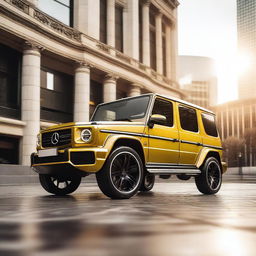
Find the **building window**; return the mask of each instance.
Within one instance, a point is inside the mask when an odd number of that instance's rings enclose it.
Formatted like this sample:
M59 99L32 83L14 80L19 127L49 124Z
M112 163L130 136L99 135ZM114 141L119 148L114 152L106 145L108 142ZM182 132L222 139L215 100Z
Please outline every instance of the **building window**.
M165 28L166 28L164 23L162 23L162 46L163 62L163 75L167 76L166 75L166 32Z
M98 104L99 104L103 102L103 88L102 84L97 82L93 80L90 80L90 117L91 117L94 111Z
M18 52L10 48L0 44L0 115L3 116L13 118L20 119L20 74L21 54Z
M19 138L11 136L0 135L0 164L18 164L19 148Z
M107 9L106 0L100 0L100 41L104 43L107 43L107 21L106 23L107 19Z
M73 121L73 96L74 94L73 77L69 75L59 72L43 68L42 67L41 72L41 119L47 121L68 122Z
M58 20L67 25L72 27L73 25L73 0L38 0L38 5L39 9Z
M155 19L155 15L154 11L150 8L150 65L152 69L156 70L156 28Z
M115 10L115 48L120 51L122 52L123 50L123 7L116 5Z

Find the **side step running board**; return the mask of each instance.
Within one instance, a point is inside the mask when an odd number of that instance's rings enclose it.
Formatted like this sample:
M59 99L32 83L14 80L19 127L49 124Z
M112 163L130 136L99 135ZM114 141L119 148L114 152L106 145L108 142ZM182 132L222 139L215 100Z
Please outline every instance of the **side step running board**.
M164 168L166 169L147 168L147 170L149 173L158 174L183 174L190 175L194 176L192 175L197 175L201 174L201 170L199 169L194 169L196 168L190 169L168 169Z

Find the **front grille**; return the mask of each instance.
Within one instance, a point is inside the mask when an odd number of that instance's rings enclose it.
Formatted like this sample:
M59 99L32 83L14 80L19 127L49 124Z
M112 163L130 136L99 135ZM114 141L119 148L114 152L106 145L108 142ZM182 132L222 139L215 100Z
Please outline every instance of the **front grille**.
M42 133L42 147L54 147L66 145L71 143L71 129L66 129L62 130L59 130L51 132L48 132Z

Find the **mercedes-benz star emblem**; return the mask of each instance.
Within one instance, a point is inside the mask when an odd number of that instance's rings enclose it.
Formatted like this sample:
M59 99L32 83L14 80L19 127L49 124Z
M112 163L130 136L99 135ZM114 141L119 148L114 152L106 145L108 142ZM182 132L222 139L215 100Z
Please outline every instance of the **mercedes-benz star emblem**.
M58 133L56 132L54 132L51 137L51 142L54 146L55 145L59 142L59 137L60 137Z

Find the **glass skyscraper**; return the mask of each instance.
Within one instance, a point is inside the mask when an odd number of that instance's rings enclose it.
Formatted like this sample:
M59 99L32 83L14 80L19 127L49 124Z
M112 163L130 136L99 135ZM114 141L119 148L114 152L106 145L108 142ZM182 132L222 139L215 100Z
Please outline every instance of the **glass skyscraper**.
M256 0L237 0L237 16L238 38L238 46L240 55L248 56L251 64L249 68L240 76L239 81L239 98L243 99L256 97L256 71L255 67L256 61Z

